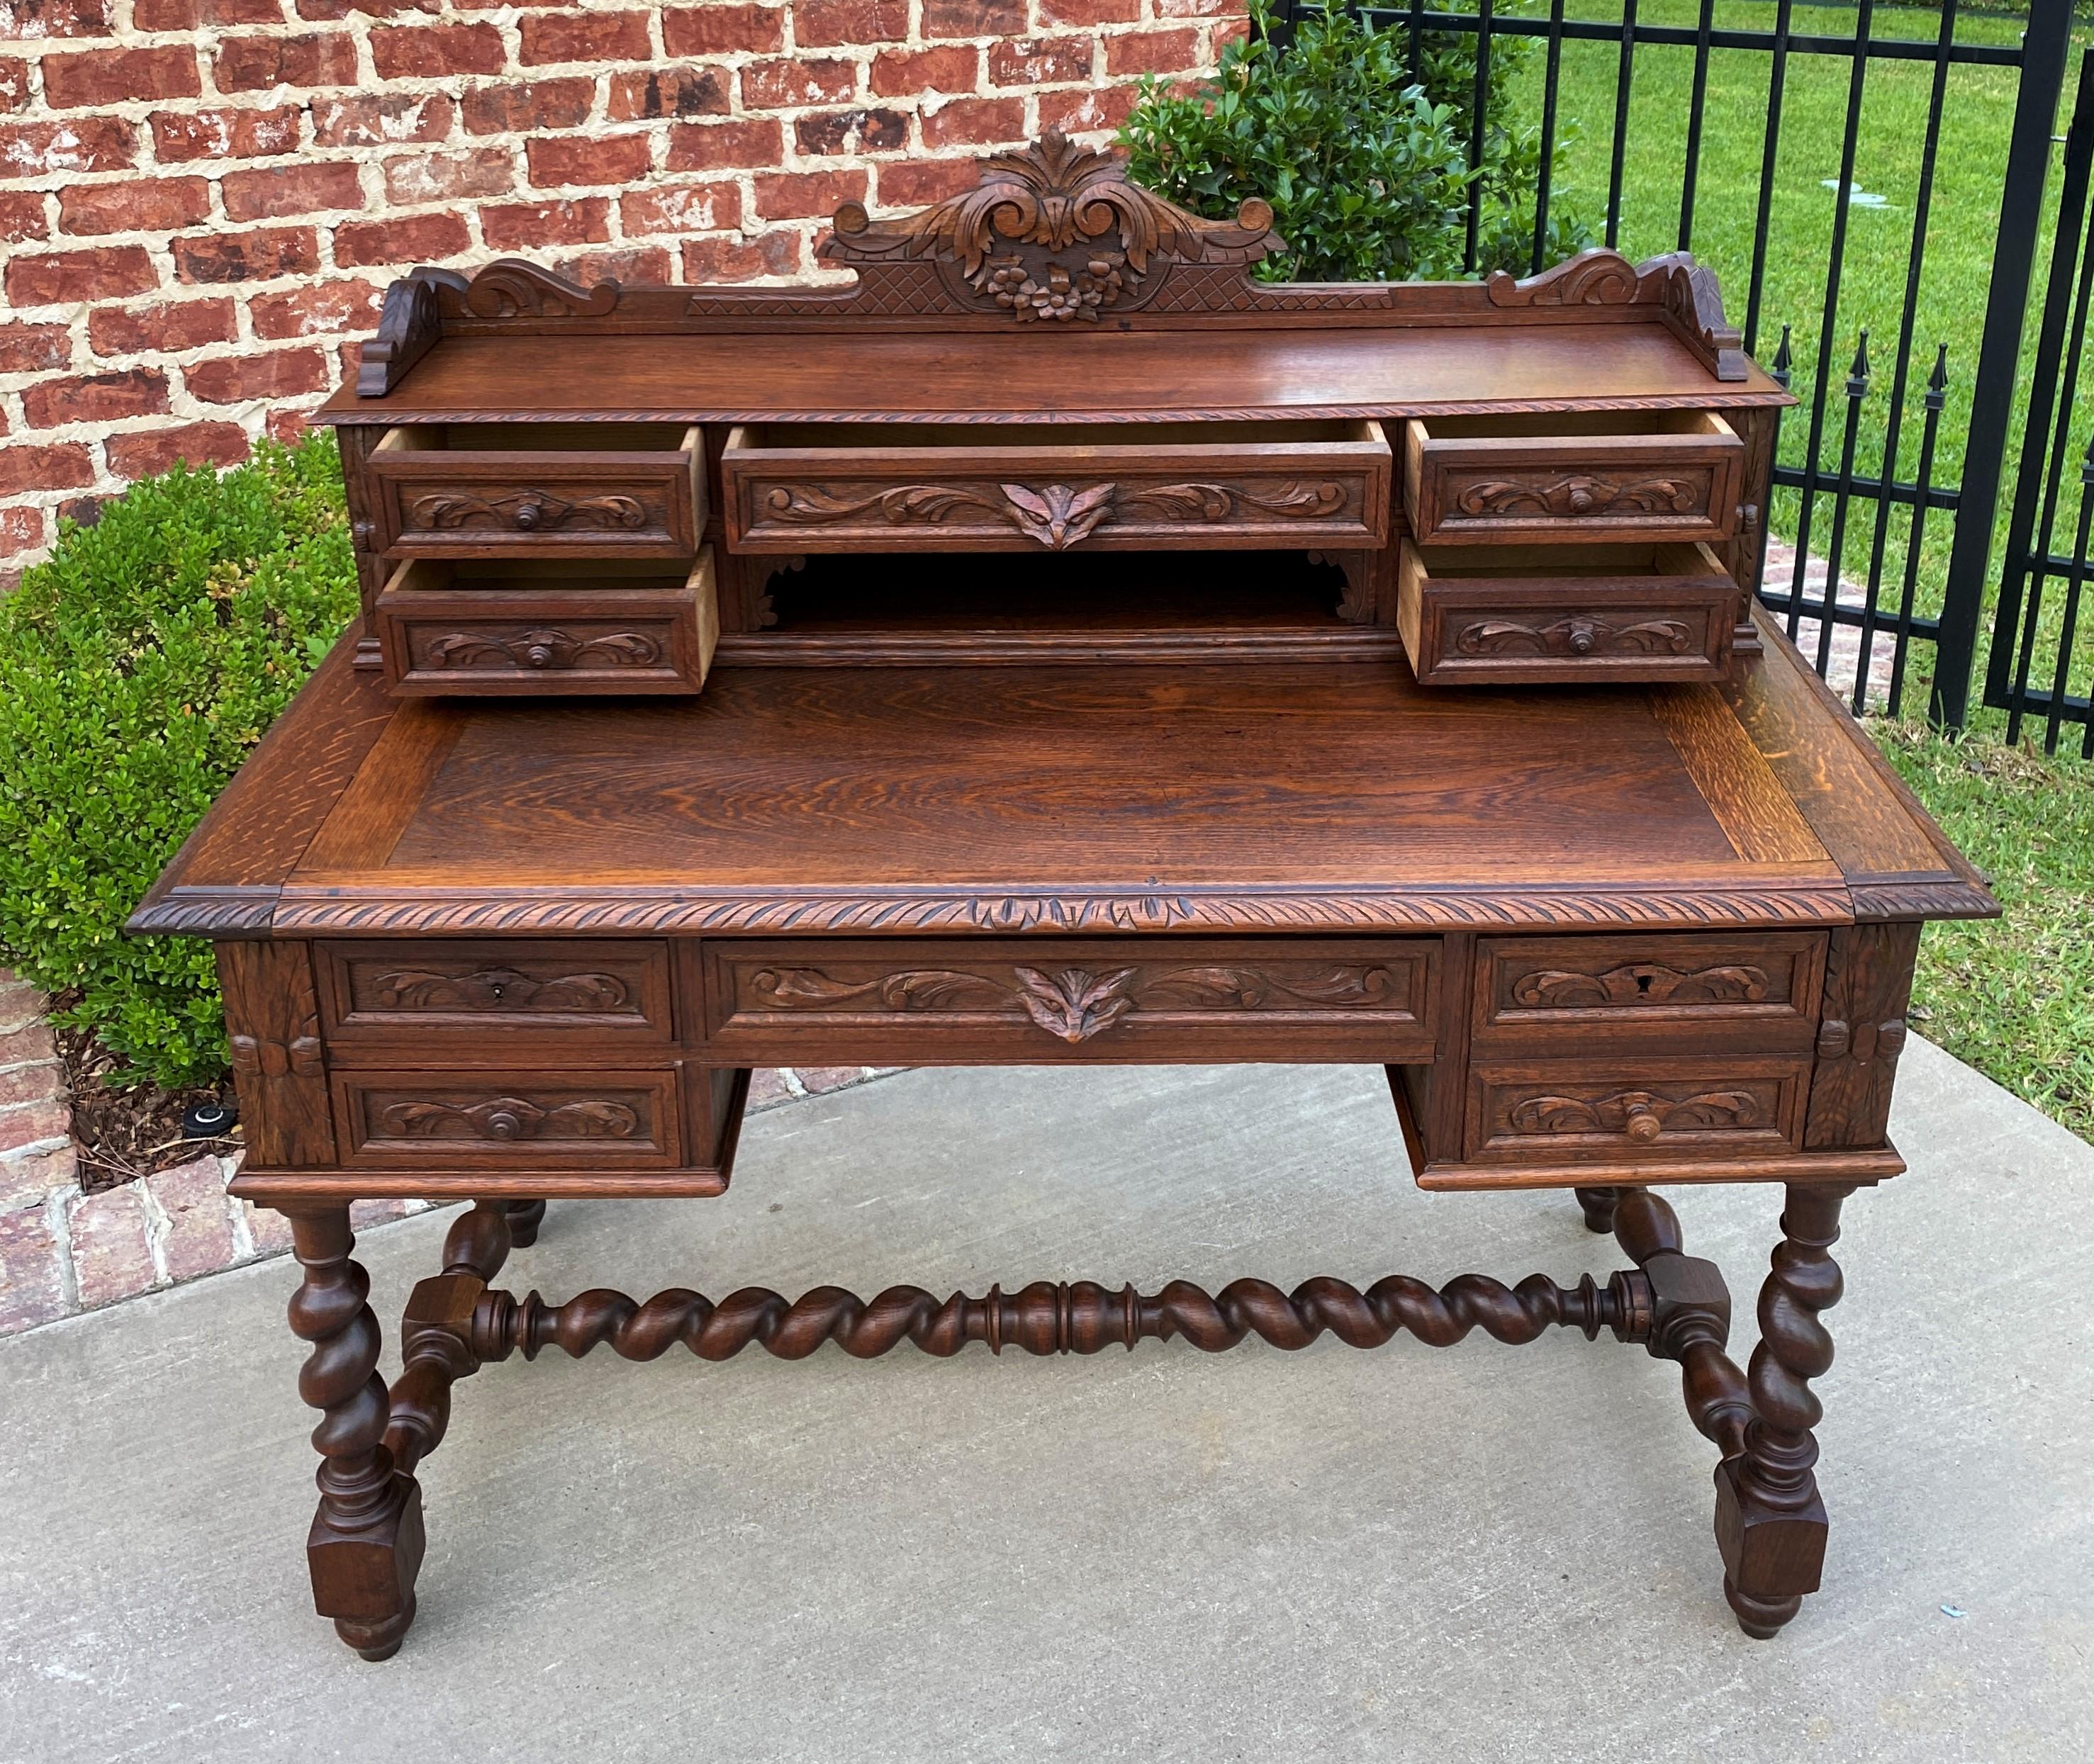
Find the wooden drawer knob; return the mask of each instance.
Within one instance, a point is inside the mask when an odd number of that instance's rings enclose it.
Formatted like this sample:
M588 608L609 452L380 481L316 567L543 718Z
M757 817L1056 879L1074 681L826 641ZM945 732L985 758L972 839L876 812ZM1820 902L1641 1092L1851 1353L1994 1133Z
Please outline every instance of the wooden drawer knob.
M1573 621L1567 639L1568 646L1575 654L1584 655L1591 653L1597 642L1597 631L1590 622L1580 619Z
M1635 1103L1628 1107L1625 1128L1627 1136L1640 1143L1647 1144L1655 1141L1660 1136L1663 1124L1661 1116L1644 1104Z
M524 531L534 531L541 525L544 514L543 505L536 501L525 501L518 504L513 514L513 522L515 527Z
M489 1137L502 1141L510 1141L520 1138L524 1132L525 1124L522 1117L512 1110L498 1109L486 1115L484 1123L484 1129Z

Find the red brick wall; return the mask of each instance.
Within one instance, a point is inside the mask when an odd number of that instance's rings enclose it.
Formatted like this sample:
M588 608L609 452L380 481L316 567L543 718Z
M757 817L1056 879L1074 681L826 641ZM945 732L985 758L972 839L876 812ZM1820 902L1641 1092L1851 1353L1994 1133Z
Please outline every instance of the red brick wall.
M418 262L460 266L522 253L582 280L749 280L806 278L826 216L846 197L886 210L918 206L971 180L971 160L1057 124L1077 134L1116 126L1142 73L1199 71L1243 25L1240 0L714 0L655 6L610 0L488 5L483 0L0 0L0 577L10 579L49 544L57 514L84 514L127 481L173 462L231 463L260 432L288 435L334 382L345 341L368 332L384 283Z

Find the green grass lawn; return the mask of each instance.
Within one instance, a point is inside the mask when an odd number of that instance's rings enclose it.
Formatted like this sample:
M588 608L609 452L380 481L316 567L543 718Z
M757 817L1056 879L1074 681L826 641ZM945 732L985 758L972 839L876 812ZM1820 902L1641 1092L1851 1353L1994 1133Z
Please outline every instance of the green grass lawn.
M1931 925L1922 938L1913 1018L1920 1031L2079 1134L2094 1141L2094 765L2014 751L1983 736L1952 741L1919 724L1879 722L1872 726L1887 753L1952 838L1988 875L2005 911L2000 921Z
M1948 345L1949 384L1935 463L1935 482L1953 486L1960 479L2018 75L2013 67L1951 67L1916 314L1897 472L1909 479L1916 469L1922 426L1920 399L1938 343ZM1868 67L1853 181L1875 202L1850 206L1819 461L1836 469L1846 403L1841 390L1861 329L1869 330L1874 378L1861 410L1857 471L1874 476L1883 464L1933 70L1930 63L1872 60ZM1760 317L1759 357L1770 361L1785 323L1793 327L1794 387L1807 402L1783 423L1782 459L1801 465L1809 434L1852 63L1844 57L1792 54L1788 63ZM1733 323L1745 322L1771 63L1766 51L1717 50L1711 54L1691 249L1717 271ZM1640 45L1636 56L1618 244L1632 258L1677 249L1695 53L1691 46ZM1604 231L1616 100L1617 44L1565 42L1559 113L1576 128L1567 156L1567 196L1599 235ZM1936 509L1925 528L1917 604L1921 613L1939 612L1954 522ZM2055 154L2008 465L2018 457L2059 171ZM1856 502L1846 528L1841 565L1850 580L1866 578L1875 532L1875 505ZM1932 41L1940 25L1933 10L1878 7L1872 34ZM1851 37L1857 15L1850 7L1796 5L1792 27L1799 34ZM2010 15L1965 15L1956 24L1958 42L2014 44L2022 26ZM1719 0L1713 15L1718 28L1771 28L1778 8L1761 0ZM1903 571L1909 518L1897 511L1887 535L1884 598L1893 607ZM1694 27L1699 0L1641 0L1639 23ZM1923 711L1932 646L1917 644L1905 705ZM1782 491L1770 514L1772 531L1793 540L1798 524L1797 493ZM2094 30L2081 24L2069 62L2057 132L2071 114L2080 42L2094 41ZM1527 115L1540 115L1543 58L1537 49L1523 71ZM1811 549L1825 556L1832 524L1831 497L1820 494L1812 520ZM1568 16L1618 21L1623 8L1605 0L1572 0ZM2075 689L2094 671L2094 619L2081 626ZM2079 474L2070 470L2060 520L2059 549L2070 544ZM2038 667L2056 656L2057 594L2053 590ZM2084 398L2073 433L2078 448L2094 426L2094 398ZM1989 593L1996 591L2009 501L2003 497Z

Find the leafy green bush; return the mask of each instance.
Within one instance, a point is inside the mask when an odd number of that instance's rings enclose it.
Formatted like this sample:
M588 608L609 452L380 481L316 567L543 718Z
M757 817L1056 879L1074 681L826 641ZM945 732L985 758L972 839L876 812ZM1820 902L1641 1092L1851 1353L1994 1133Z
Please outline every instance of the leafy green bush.
M1467 163L1475 95L1476 38L1466 33L1424 33L1414 69L1408 28L1371 30L1332 0L1299 18L1290 46L1280 50L1265 37L1271 0L1252 0L1253 36L1227 47L1214 77L1189 95L1173 95L1151 77L1119 135L1134 178L1200 215L1227 219L1250 195L1267 199L1288 250L1262 262L1257 273L1268 280L1433 280L1462 275L1471 182L1482 189L1478 267L1526 270L1533 249L1532 216L1540 161L1540 127L1511 122L1515 72L1533 46L1528 39L1494 38L1486 102L1483 165L1472 174ZM1544 259L1570 255L1591 240L1559 184L1553 184Z
M137 1075L171 1088L215 1081L225 1070L224 1036L210 947L193 939L126 938L120 923L356 609L355 577L332 437L318 433L292 449L263 442L252 462L219 475L180 468L133 486L88 528L64 525L53 555L0 601L0 957L41 987L79 995L68 1020L89 1029Z

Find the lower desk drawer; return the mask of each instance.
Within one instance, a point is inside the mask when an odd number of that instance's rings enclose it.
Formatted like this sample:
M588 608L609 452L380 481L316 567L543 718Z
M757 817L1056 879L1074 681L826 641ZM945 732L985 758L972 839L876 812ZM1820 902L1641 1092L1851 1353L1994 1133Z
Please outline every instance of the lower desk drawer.
M333 1103L342 1162L349 1167L513 1169L667 1169L683 1162L684 1136L676 1068L652 1071L337 1072L332 1079Z
M1662 1163L1789 1155L1801 1150L1802 1116L1810 1067L1807 1058L1729 1056L1647 1060L1473 1062L1470 1072L1466 1142L1469 1159L1551 1164L1643 1159Z
M967 1061L1022 1063L1138 1058L1397 1062L1431 1057L1439 956L1436 938L1193 940L1161 949L1153 940L1130 947L1106 940L1028 938L987 949L980 941L790 940L715 943L706 947L709 1052L738 1063Z

